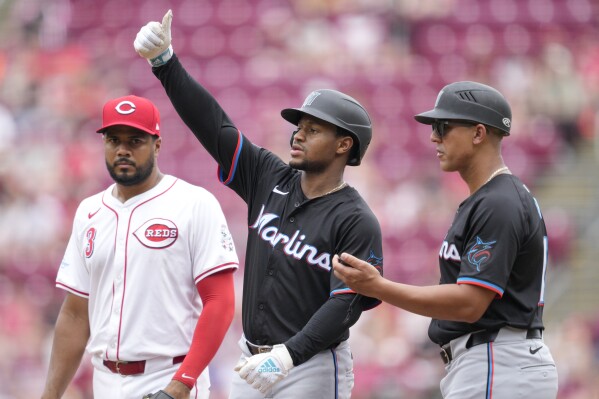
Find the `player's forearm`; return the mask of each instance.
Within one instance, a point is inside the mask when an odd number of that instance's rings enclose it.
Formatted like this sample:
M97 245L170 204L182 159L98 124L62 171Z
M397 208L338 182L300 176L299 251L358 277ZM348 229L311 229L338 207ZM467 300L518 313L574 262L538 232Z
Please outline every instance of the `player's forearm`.
M61 312L57 320L46 384L42 395L42 399L49 399L62 397L79 366L89 337L89 327L87 319L82 319Z
M353 295L342 295L330 299L314 314L303 329L285 343L296 366L305 362L318 353L336 343L341 339L349 328L356 323L362 313L362 309L360 301L351 302L357 296Z
M488 305L486 301L487 293L475 291L484 289L465 285L449 284L430 286L414 286L393 282L382 277L377 284L376 297L383 301L413 313L432 318L473 323L481 317ZM490 292L491 300L494 294ZM483 294L483 298L477 295Z
M204 306L194 332L190 349L185 359L173 379L184 384L192 389L196 380L201 373L208 365L218 350L231 323L234 315L235 304L233 270L226 270L210 276L199 282L197 286Z

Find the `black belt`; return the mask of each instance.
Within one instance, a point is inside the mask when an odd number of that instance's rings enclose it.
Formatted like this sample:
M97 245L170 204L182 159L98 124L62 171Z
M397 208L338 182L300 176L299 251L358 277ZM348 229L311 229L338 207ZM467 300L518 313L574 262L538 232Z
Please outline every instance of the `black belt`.
M262 353L266 353L270 352L273 348L273 346L267 345L256 345L246 340L246 344L251 354L254 355ZM328 347L327 349L332 349L337 347L340 343L341 342L336 342Z
M465 346L467 350L478 345L494 342L500 330L485 330L472 333L468 339ZM447 364L453 360L453 357L450 344L449 342L441 347L440 355L444 363ZM539 328L534 328L532 329L528 329L526 335L526 339L542 339L542 330Z
M274 346L266 345L256 345L246 340L246 344L251 354L254 355L262 353L267 353L271 351L273 347Z
M122 375L131 375L144 374L145 369L146 360L136 361L116 361L104 360L103 363L111 372ZM181 355L173 358L173 365L181 363L185 359L186 355Z

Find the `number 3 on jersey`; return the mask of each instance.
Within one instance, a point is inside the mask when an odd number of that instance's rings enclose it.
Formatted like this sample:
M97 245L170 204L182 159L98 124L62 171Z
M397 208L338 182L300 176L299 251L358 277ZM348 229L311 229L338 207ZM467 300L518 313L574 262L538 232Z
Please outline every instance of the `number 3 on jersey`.
M85 253L86 258L90 258L92 256L94 249L94 242L96 235L96 229L92 227L86 233L87 242L86 246Z

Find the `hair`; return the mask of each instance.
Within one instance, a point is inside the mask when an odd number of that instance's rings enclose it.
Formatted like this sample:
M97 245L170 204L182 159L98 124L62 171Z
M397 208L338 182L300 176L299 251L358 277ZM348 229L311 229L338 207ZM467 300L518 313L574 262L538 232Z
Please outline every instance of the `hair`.
M499 137L500 139L504 137L505 135L505 133L501 130L495 127L484 124L483 124L489 133Z

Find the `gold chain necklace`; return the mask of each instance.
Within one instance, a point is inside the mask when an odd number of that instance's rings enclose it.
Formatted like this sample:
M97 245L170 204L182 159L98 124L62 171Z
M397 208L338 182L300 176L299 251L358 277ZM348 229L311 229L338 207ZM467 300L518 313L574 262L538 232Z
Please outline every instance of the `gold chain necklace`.
M504 166L494 171L486 181L483 185L487 184L489 182L497 175L502 172L508 171L509 173L509 168L506 166Z
M325 196L335 192L342 189L343 188L347 185L347 183L343 181L340 185L336 187L321 196Z

